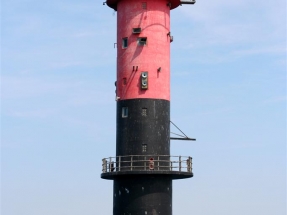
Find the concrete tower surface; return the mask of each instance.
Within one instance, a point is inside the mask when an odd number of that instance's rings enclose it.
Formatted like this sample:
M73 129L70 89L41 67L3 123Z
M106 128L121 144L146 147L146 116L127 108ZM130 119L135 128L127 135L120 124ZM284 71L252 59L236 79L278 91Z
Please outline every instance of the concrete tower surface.
M117 11L117 71L116 92L117 116L116 157L104 158L101 178L114 180L113 203L113 215L172 215L172 180L193 177L191 157L170 156L170 44L173 38L170 32L170 10L175 8L182 4L193 4L195 1L165 0L107 0L106 4Z

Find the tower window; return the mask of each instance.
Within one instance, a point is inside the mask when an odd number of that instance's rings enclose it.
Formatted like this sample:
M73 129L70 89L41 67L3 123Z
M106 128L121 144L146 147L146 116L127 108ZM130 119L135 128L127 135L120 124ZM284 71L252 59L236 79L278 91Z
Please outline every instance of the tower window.
M145 9L146 11L147 7L147 3L146 2L142 2L142 9Z
M122 107L122 118L127 118L128 116L128 107Z
M147 152L147 144L142 144L142 152Z
M133 28L133 34L137 34L141 33L141 28Z
M145 46L147 43L147 37L139 37L137 40L138 45L143 46Z
M126 37L127 38L123 38L122 41L122 48L127 48L128 46L128 38Z
M142 108L142 116L147 116L147 108Z

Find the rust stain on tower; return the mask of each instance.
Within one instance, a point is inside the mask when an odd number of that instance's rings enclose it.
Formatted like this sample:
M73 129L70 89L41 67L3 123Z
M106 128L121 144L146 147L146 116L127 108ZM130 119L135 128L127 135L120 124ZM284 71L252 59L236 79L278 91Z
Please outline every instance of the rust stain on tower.
M113 198L113 215L172 215L172 180L192 177L192 158L188 156L170 156L170 139L196 140L187 137L181 138L170 138L170 44L173 40L170 28L170 10L176 8L182 4L194 4L196 1L164 0L107 0L105 4L117 11L117 71L116 92L117 114L116 156L103 159L103 166L101 178L114 181Z

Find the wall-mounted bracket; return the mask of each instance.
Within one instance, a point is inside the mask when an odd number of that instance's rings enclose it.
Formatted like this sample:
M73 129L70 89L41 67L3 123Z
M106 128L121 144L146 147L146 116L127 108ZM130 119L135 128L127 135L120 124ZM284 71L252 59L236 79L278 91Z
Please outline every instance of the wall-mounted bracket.
M179 137L170 137L170 140L185 140L192 141L196 141L196 139L194 138L190 138L185 135L185 133L183 133L171 120L170 123L171 123L184 135L175 134L177 133L169 132L171 133L178 136Z
M187 138L189 137L182 138L170 137L170 140L185 140L192 141L196 141L196 139L194 138Z
M133 70L131 71L138 71L138 66L133 66Z
M148 89L148 72L142 72L141 75L141 89L146 90Z
M170 42L173 42L173 36L171 36L171 32L168 32L167 35L168 36L170 37Z

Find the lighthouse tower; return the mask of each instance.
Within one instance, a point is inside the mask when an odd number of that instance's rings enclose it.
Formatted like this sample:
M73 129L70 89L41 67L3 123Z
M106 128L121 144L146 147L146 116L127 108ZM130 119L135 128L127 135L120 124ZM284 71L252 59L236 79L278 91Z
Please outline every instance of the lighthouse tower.
M117 79L115 83L116 87L117 120L116 141L116 157L103 158L101 178L114 181L113 198L113 215L172 215L172 180L192 177L192 157L170 156L170 44L173 40L170 28L170 10L175 8L182 4L193 4L195 1L165 0L107 0L106 4L117 11Z

